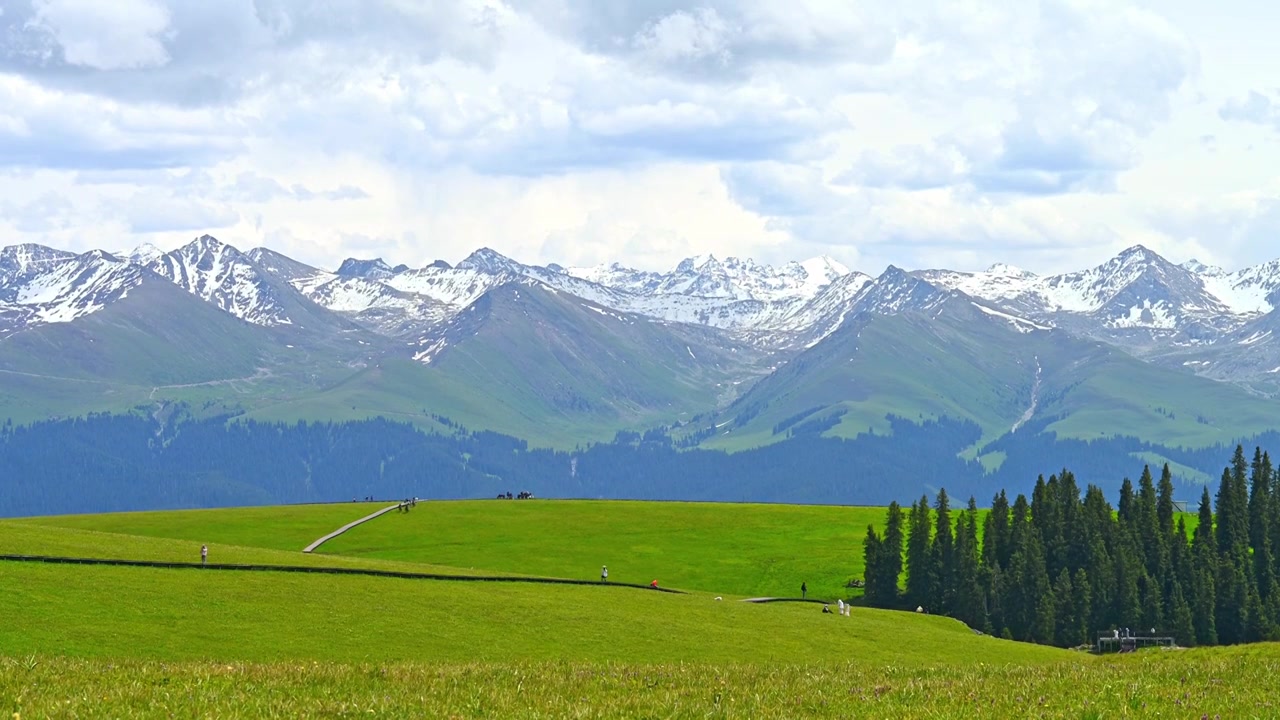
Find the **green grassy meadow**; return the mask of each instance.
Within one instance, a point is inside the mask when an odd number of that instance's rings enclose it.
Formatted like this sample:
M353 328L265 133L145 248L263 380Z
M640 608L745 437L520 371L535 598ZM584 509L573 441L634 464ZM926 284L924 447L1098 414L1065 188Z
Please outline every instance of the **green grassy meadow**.
M0 521L0 553L195 561L201 541L210 543L212 561L399 569L477 575L499 573L594 578L606 552L614 581L652 579L693 592L681 595L617 586L431 580L339 575L0 562L0 717L336 716L425 717L1176 717L1275 717L1279 704L1269 689L1280 664L1280 644L1145 653L1109 658L985 637L946 617L855 608L850 618L822 614L814 603L751 604L734 601L734 595L795 595L802 575L815 595L838 590L846 577L861 575L861 540L867 523L883 523L882 508L625 502L487 501L421 503L409 514L389 513L326 544L324 554L303 555L299 547L382 504L326 505L33 518Z
M1280 648L1269 646L1155 653L1103 659L1079 658L1051 665L982 663L920 667L869 664L856 659L818 659L798 664L730 663L632 663L540 662L388 663L151 661L141 660L107 661L48 657L0 658L0 710L28 717L251 717L630 718L941 718L1018 717L1088 719L1113 718L1270 718L1280 713L1272 688L1272 678L1280 669Z
M646 583L657 578L664 586L741 596L799 597L801 582L807 583L811 597L849 597L856 592L845 587L850 578L862 578L864 567L862 545L868 524L883 526L885 512L883 508L785 505L611 501L480 501L422 502L411 514L392 514L356 528L320 547L322 553L491 569L547 576L598 579L601 565L609 565L611 581Z
M214 543L299 552L313 541L345 524L388 506L391 502L324 504L116 513L89 515L64 515L24 519L19 522L75 529L157 538L180 539L200 543Z

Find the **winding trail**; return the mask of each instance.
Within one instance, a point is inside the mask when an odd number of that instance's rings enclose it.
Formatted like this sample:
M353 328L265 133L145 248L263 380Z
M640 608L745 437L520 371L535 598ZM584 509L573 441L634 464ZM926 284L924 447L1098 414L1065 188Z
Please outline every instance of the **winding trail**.
M329 540L342 534L354 527L378 517L386 513L401 507L403 503L397 503L384 508L369 515L349 523L326 535L316 540L301 551L305 553L311 553L318 547Z

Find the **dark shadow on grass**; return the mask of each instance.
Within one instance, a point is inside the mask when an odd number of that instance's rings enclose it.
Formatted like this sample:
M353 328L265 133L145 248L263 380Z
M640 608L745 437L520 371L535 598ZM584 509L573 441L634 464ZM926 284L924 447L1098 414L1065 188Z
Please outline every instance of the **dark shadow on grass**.
M525 576L491 576L459 575L350 568L294 566L282 565L255 565L154 561L23 555L0 555L0 561L35 562L62 564L97 565L150 568L231 571L253 571L314 573L338 575L353 575L424 580L529 583L630 588L676 594L688 594L683 591L667 588L656 588L648 585L620 582Z

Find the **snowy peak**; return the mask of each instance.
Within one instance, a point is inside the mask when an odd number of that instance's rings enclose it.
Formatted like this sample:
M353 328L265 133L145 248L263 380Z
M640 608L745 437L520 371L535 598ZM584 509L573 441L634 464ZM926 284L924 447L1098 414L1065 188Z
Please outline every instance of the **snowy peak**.
M19 320L24 326L68 322L93 313L127 296L128 292L143 282L145 272L142 268L103 251L91 251L80 255L58 256L55 262L45 262L51 258L28 262L21 276L0 287L0 295L7 320ZM0 330L4 335L21 328L6 323Z
M235 248L207 234L174 251L163 255L147 265L149 269L168 279L194 295L247 322L264 326L288 325L292 322L267 274L248 257Z
M739 300L773 301L797 297L809 300L833 280L848 273L848 269L826 256L799 263L793 262L779 268L758 263L751 259L728 257L722 261L709 254L682 260L671 273L665 274L651 293L658 295L678 295Z
M1231 273L1202 274L1202 279L1207 289L1217 298L1234 312L1250 316L1267 313L1280 306L1280 260L1273 260L1268 262Z
M49 271L76 257L74 253L64 251L36 244L21 244L0 248L0 286L7 286Z
M470 270L494 275L509 272L518 272L523 268L521 264L487 247L477 250L456 265L456 269Z
M349 278L360 278L380 280L392 276L396 271L380 258L367 260L352 258L346 258L335 273L340 277Z
M320 272L317 268L295 260L275 251L262 247L257 247L245 254L252 262L262 269L288 282L292 282L297 279L314 275Z
M637 294L652 294L662 283L665 277L660 273L638 270L626 267L616 262L589 267L572 267L561 270L564 274L606 287ZM548 266L548 269L554 270L556 266Z
M921 311L931 309L949 297L949 291L911 274L891 264L880 276L866 286L856 301L859 311L881 314L895 314L907 311Z
M1227 274L1225 270L1219 267L1205 264L1196 259L1193 259L1181 264L1180 267L1197 274L1215 277L1221 276Z
M164 252L154 245L149 243L142 243L130 251L123 253L115 253L116 256L136 264L145 265L162 256Z

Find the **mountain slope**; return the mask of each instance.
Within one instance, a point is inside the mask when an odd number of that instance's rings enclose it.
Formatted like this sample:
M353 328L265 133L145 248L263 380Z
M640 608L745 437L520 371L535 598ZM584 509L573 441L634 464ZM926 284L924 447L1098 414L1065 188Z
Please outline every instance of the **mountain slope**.
M888 414L913 420L947 418L976 423L984 433L977 449L1024 427L1065 437L1086 439L1131 435L1172 446L1202 447L1275 428L1275 405L1231 386L1204 379L1187 372L1151 366L1114 348L983 305L982 301L917 280L913 286L899 271L876 280L841 328L758 383L743 398L701 428L709 447L743 449L809 432L846 437L889 430Z
M280 412L346 416L386 412L408 416L438 413L474 428L489 428L528 439L570 446L589 439L605 440L621 427L641 428L680 420L732 400L739 382L761 372L762 355L710 329L663 323L645 317L619 313L559 292L530 279L506 283L487 292L441 330L417 343L412 361L391 356L340 385L285 408L275 407L261 417L281 417Z

